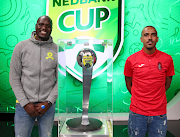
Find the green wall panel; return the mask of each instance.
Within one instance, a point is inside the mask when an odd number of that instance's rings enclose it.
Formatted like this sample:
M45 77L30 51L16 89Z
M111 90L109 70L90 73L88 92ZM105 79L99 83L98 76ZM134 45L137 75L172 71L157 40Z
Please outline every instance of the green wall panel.
M124 76L123 74L125 61L127 57L136 52L142 49L142 44L140 41L141 31L144 26L151 25L155 27L158 31L159 41L156 48L171 55L174 61L175 71L175 75L172 81L171 86L166 93L168 102L174 98L176 94L180 91L180 79L179 81L180 73L180 20L179 16L180 10L180 0L148 0L144 1L140 0L125 0L125 4L124 25L124 43L120 53L114 62L113 76L114 80L113 89L113 106L114 110L113 111L117 113L122 112L128 112L130 103L130 95L127 90L125 84ZM36 22L39 16L46 14L46 10L47 0L7 0L5 1L1 1L0 12L0 55L1 59L0 60L0 113L13 113L15 110L15 97L13 92L9 84L9 66L12 54L14 47L17 43L30 37L32 31L34 31ZM72 80L77 86L79 83L76 79L72 77ZM55 37L56 33L52 33L52 36ZM56 32L55 28L52 32ZM61 38L61 34L57 37ZM53 23L57 23L55 20ZM101 105L98 107L102 107Z

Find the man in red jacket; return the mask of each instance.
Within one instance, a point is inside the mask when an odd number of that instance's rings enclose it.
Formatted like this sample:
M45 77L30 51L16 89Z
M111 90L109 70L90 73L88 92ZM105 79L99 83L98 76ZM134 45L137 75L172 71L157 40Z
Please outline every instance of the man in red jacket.
M174 67L172 57L169 55L156 49L156 44L158 41L157 32L155 28L151 26L147 26L142 30L141 39L142 44L143 42L143 47L141 51L135 53L127 58L124 70L125 79L127 88L131 95L132 95L131 100L128 127L128 133L130 137L145 137L147 130L150 137L155 137L159 136L166 137L167 125L166 107L167 103L165 91L166 92L170 86L172 79L173 74L174 76Z

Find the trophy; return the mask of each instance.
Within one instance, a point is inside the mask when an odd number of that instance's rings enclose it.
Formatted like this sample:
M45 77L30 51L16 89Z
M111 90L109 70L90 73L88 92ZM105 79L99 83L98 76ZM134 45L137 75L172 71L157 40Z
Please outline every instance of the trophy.
M97 58L95 52L91 49L87 48L83 48L85 49L80 50L77 56L77 60L78 64L82 67L83 71L83 100L82 109L83 107L82 117L76 118L71 119L66 122L67 126L71 129L73 130L82 132L93 131L100 129L102 125L102 123L101 121L97 119L91 118L88 117L89 99L91 86L92 76L93 69L93 65L95 65Z

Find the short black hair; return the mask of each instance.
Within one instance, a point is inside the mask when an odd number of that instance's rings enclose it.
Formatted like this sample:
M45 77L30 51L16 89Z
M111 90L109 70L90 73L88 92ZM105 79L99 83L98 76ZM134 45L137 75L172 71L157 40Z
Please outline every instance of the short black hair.
M157 35L157 31L155 27L153 26L145 26L142 31L141 33L141 37L142 37L142 33L145 28L150 27L154 28L156 32Z

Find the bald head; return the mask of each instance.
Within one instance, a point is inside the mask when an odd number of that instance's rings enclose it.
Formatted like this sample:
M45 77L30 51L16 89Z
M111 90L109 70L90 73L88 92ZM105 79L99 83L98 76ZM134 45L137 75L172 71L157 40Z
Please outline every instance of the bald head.
M42 19L48 19L50 24L51 24L51 30L52 28L52 21L50 17L45 15L44 16L40 16L37 21L37 23Z
M42 41L46 41L48 40L52 30L52 21L50 17L46 16L42 16L38 18L36 25L36 39Z

